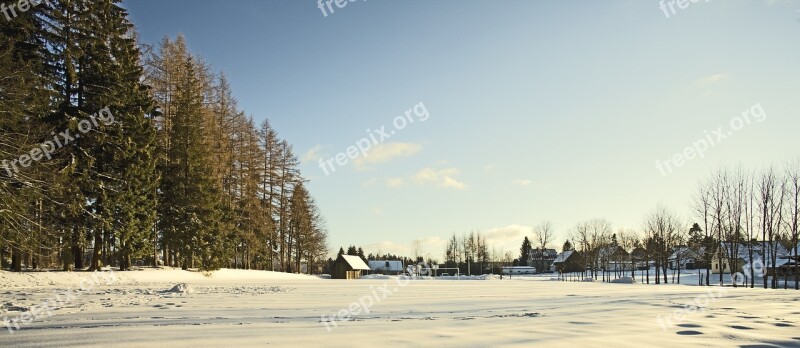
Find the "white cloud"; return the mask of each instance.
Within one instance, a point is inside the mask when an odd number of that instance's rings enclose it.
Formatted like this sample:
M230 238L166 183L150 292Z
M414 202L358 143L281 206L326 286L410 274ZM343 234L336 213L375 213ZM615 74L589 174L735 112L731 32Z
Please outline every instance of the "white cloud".
M704 95L711 95L715 93L716 89L724 85L724 83L730 79L730 75L723 73L718 73L711 75L707 76L695 81L695 84L698 88L703 90Z
M531 181L526 179L518 179L516 180L512 180L511 182L513 185L525 187L529 186L531 183Z
M414 176L414 181L420 184L433 184L439 187L446 188L450 188L460 190L467 188L467 185L455 179L454 177L460 175L460 171L455 168L438 169L428 168L424 168L416 173Z
M451 188L459 190L464 190L467 186L463 183L458 181L450 177L445 177L442 182L442 186L446 188Z
M507 226L495 228L488 230L484 235L489 246L497 248L498 251L511 251L514 257L518 257L518 251L525 236L528 236L529 240L533 235L533 228L529 226L525 226L515 224Z
M308 150L301 158L301 163L305 163L317 161L323 156L320 153L323 147L322 145L315 145L315 146Z
M719 74L715 74L707 76L702 78L697 81L700 85L706 86L719 83L729 79L731 77L727 74L723 73L717 73Z
M385 143L376 145L365 154L356 158L353 162L358 170L363 170L368 169L367 166L371 164L386 163L396 158L412 156L422 150L422 145L414 143Z
M372 213L379 216L383 216L384 215L384 211L380 208L377 207L373 208L372 209Z
M385 180L386 187L395 188L400 187L405 185L405 180L402 178L389 178Z

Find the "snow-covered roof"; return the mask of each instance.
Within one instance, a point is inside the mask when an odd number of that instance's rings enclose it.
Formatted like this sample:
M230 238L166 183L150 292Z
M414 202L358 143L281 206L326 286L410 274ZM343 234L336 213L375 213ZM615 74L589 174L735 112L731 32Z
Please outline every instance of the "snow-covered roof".
M754 256L754 265L758 265L758 267L755 267L756 269L765 267L768 268L773 268L772 262L768 257L766 261L764 261L759 257ZM789 258L777 258L775 263L775 267L781 267L789 263ZM741 269L750 269L752 264L748 261ZM757 261L761 261L759 266Z
M772 243L760 241L758 242L752 243L753 251L753 259L762 259L766 251L774 250L776 254L777 258L783 258L789 254L789 252L780 242L772 242ZM749 263L750 261L748 245L744 243L737 244L736 256L746 262L744 263ZM727 258L731 254L732 246L730 242L722 242L721 247L723 252L723 256ZM767 255L766 259L770 259L769 255Z
M556 263L562 263L566 261L575 251L573 250L569 250L567 251L563 251L563 252L559 254L553 262Z
M685 246L681 247L677 247L673 248L673 253L670 255L669 260L677 260L679 255L681 259L699 259L703 257L701 256L704 252L705 248L701 247L696 250Z
M395 271L403 271L404 269L402 261L390 260L368 260L368 265L372 270Z
M346 255L340 255L348 264L353 270L371 270L369 266L358 256Z

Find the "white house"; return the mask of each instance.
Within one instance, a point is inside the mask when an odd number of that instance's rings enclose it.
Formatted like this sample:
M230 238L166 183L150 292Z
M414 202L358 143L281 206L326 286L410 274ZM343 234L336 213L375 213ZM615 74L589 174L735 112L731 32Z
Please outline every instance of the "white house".
M380 274L395 275L404 272L404 266L402 261L394 260L369 260L368 264L373 274Z
M536 269L535 267L523 266L509 266L505 267L502 267L502 273L504 274L511 275L534 274L536 274Z
M721 271L725 273L730 273L733 262L731 262L731 255L735 256L737 268L736 272L749 269L751 262L760 262L766 269L771 269L785 265L790 260L785 257L789 255L789 251L778 242L768 243L770 242L759 242L753 243L753 255L751 260L747 244L742 243L737 245L735 250L730 243L725 242L720 244L720 249L713 257L711 261L711 269L712 273L717 274ZM772 266L770 253L773 249L777 255L776 264ZM720 264L720 250L722 253L722 264Z
M702 265L703 261L702 255L704 252L704 248L693 249L685 246L678 247L674 247L673 252L670 256L668 261L670 270L676 270L680 262L680 269L697 269L698 265Z

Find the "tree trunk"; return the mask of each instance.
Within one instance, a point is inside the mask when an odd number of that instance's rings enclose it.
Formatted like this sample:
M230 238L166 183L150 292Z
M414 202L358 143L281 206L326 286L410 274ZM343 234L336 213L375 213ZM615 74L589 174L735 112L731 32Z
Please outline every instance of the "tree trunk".
M798 249L800 249L800 244L799 246L796 239L795 242L795 246L796 244L794 255L794 259L795 281L795 290L800 290L800 267L799 263L800 259L798 259Z
M11 269L15 272L21 272L22 270L22 255L21 251L18 247L14 246L13 248L12 246L12 262Z
M89 271L95 271L100 269L100 265L101 249L103 248L103 244L102 231L96 230L94 234L94 243L93 254L91 262Z

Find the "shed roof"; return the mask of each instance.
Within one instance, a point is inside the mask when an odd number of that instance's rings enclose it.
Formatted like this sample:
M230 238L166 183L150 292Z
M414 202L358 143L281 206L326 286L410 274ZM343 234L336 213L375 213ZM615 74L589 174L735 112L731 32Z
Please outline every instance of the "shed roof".
M557 258L554 261L554 263L561 263L566 262L566 260L576 251L572 250L567 250L569 251L563 251L562 253L558 254Z
M371 270L369 266L358 256L346 255L340 255L341 258L349 265L351 269L356 270Z

